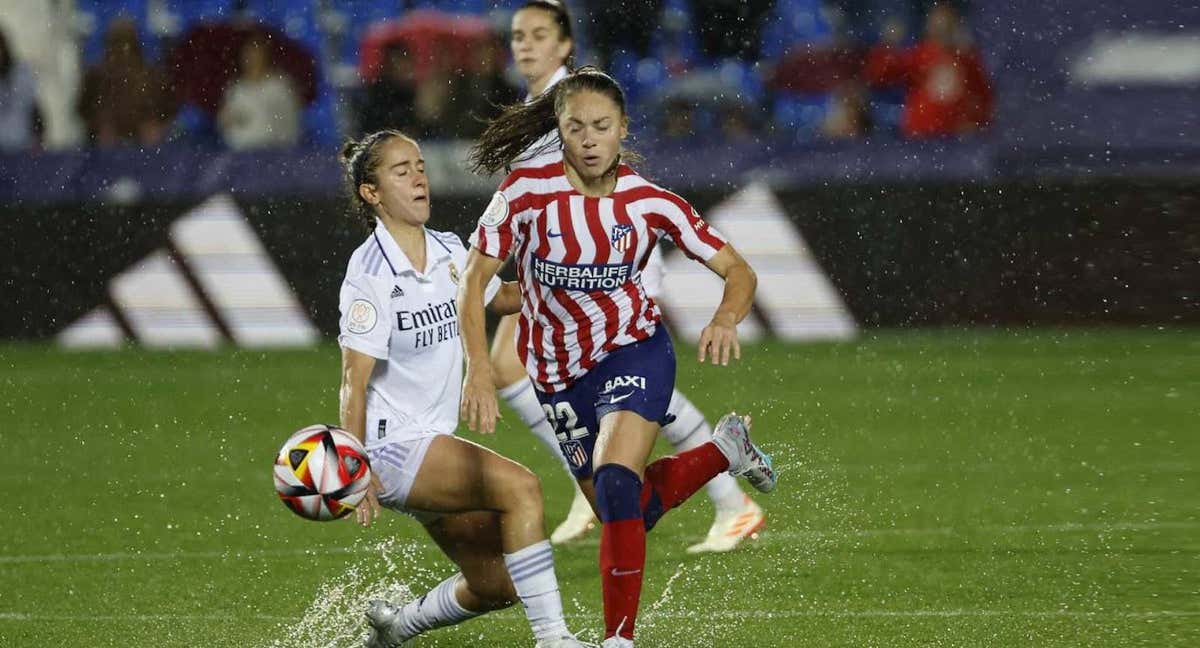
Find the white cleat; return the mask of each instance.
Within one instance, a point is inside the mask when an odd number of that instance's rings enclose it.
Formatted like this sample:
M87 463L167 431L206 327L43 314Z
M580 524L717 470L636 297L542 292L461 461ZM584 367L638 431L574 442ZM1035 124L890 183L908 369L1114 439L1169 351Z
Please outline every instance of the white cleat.
M772 491L776 487L777 475L773 469L771 457L752 443L750 439L750 417L743 418L735 413L730 413L720 419L713 433L713 441L729 460L730 464L729 472L734 475L745 477L752 486L764 493Z
M744 507L727 511L719 511L704 541L686 548L686 553L695 554L710 552L727 552L733 550L746 538L756 537L758 532L765 526L765 515L761 507L748 497L744 495Z
M601 644L601 648L634 648L634 641L622 637L618 635L616 635L607 639Z
M576 488L575 497L565 520L551 533L550 540L552 544L559 545L576 540L584 536L596 526L596 518L593 510L589 502L580 490Z
M585 643L570 635L564 635L566 636L549 639L544 639L540 640L536 643L535 648L595 648L595 644Z
M409 637L405 636L401 629L401 609L384 600L372 600L369 605L366 614L371 630L365 644L366 648L396 648L402 645Z

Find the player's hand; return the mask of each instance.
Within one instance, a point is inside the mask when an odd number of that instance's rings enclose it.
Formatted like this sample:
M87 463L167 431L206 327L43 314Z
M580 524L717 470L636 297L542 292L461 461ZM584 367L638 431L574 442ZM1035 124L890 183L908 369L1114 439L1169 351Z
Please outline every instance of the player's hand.
M472 371L468 370L467 374L464 378L460 411L460 418L466 422L469 429L484 434L494 433L496 421L500 417L495 392L494 385L489 372Z
M373 471L363 499L356 508L356 519L358 523L365 527L369 526L371 521L379 517L381 506L378 501L378 494L382 492L382 485Z
M740 346L737 339L736 324L732 322L732 318L727 318L719 314L714 316L712 320L702 331L699 339L698 360L703 363L709 356L713 365L728 365L731 353L734 359L740 359Z

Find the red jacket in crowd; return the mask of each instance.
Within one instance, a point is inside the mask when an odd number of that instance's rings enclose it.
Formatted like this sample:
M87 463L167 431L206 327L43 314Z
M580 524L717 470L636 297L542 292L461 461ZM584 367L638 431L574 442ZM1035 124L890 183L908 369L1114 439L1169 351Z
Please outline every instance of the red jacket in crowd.
M924 40L905 50L884 43L869 51L865 69L866 80L874 86L903 86L906 91L900 127L906 137L928 137L961 135L980 129L990 121L992 113L992 90L978 50L972 46L950 47L931 40Z

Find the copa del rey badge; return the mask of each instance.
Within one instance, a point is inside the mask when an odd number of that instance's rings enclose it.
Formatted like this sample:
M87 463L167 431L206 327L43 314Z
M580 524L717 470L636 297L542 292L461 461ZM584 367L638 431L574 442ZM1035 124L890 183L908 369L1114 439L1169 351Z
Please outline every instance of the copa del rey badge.
M347 329L352 333L359 334L363 334L372 330L377 323L378 317L376 309L368 300L358 299L352 302L347 313Z
M479 220L479 225L487 227L495 227L503 223L508 217L509 209L507 200L501 192L496 192Z

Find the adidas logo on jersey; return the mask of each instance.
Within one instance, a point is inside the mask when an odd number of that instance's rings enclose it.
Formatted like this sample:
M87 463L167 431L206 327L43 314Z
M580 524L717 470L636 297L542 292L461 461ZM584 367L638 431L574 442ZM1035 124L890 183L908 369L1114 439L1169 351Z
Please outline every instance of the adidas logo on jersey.
M403 290L398 286L394 286L391 294L391 298L394 299L399 297L403 297L405 294Z

